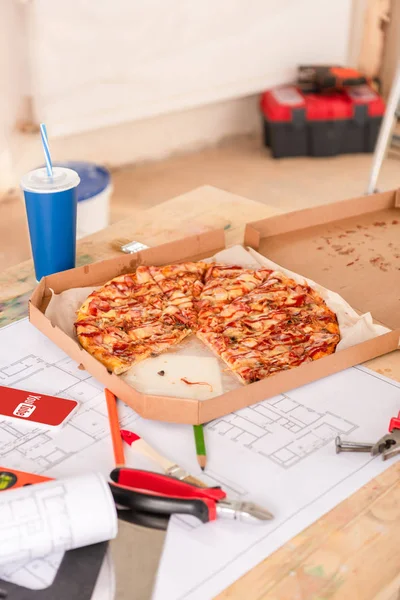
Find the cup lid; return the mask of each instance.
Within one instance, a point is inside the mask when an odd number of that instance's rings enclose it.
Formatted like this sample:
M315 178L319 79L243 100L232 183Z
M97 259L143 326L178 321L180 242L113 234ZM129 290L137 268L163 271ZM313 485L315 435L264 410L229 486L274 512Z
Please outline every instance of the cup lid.
M64 191L76 187L80 181L79 175L74 170L67 168L55 166L53 169L53 177L50 178L47 174L46 168L40 168L23 175L20 183L21 187L24 191L42 193L51 193Z

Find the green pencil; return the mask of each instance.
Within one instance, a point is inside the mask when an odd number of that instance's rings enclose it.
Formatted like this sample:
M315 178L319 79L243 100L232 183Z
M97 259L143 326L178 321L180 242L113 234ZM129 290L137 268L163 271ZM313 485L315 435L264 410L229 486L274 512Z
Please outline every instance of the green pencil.
M206 464L207 459L206 454L206 450L204 436L204 432L203 425L194 425L193 427L194 433L196 450L197 458L199 464L202 470L204 471Z

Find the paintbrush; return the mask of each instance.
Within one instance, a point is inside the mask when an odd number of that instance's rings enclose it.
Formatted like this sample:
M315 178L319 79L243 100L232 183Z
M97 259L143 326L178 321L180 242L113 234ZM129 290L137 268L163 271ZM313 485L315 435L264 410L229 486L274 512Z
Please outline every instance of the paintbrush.
M133 432L126 430L121 430L121 434L122 440L139 452L141 454L149 458L154 461L163 469L166 474L183 481L202 487L207 487L207 485L191 475L181 467L168 459L164 457L153 448L144 440L140 436Z

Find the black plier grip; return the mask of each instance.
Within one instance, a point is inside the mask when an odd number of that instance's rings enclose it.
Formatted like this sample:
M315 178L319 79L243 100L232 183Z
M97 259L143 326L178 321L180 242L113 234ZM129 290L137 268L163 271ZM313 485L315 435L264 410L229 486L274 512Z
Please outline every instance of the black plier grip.
M216 503L226 498L226 493L219 488L202 488L176 479L172 477L152 472L126 468L115 468L110 475L112 481L109 485L115 502L120 508L118 512L119 518L127 521L136 523L159 528L165 528L171 514L183 514L195 516L204 523L216 519L217 514Z

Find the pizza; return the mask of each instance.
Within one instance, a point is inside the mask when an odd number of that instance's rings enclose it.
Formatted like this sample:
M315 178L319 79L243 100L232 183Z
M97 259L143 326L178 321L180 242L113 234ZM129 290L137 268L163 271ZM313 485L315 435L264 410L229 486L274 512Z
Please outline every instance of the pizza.
M206 273L204 285L198 299L195 304L198 315L198 327L207 326L212 328L212 324L213 318L219 314L222 309L236 299L246 294L258 286L261 285L271 272L270 270L262 268L257 270L244 268L239 266L217 265L210 266Z
M190 262L181 264L161 266L162 267L148 267L150 275L158 285L168 302L169 306L176 307L189 326L193 329L197 329L197 312L195 309L195 302L198 300L203 289L203 281L208 264L201 262ZM140 270L147 267L139 267Z
M232 370L242 383L247 384L333 353L340 339L339 328L336 316L328 307L319 294L308 285L301 285L279 272L264 268L250 269L237 266L200 262L189 262L175 265L155 266L139 266L135 273L116 277L91 294L78 311L75 325L78 340L85 349L114 373L121 374L140 361L169 350L193 333Z
M278 272L270 272L266 281L246 295L238 298L226 306L199 329L197 335L205 344L227 364L244 384L260 380L279 371L290 369L303 363L312 361L334 352L340 338L336 315L327 306L317 292L307 285L300 285L293 280Z
M182 341L191 332L178 309L169 306L167 300L147 271L139 270L137 273L118 277L108 282L101 288L92 293L78 311L75 326L79 342L87 351L114 373L121 374L137 363L152 355L157 355Z

